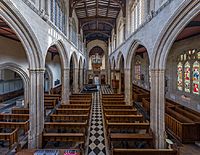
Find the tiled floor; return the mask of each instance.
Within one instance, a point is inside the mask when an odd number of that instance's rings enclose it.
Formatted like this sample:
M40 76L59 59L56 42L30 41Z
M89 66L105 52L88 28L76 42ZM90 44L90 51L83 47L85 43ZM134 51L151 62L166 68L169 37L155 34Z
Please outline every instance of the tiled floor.
M100 96L99 92L96 92L92 95L94 95L92 109L92 114L90 130L89 141L88 155L106 155L106 149L105 144L104 131L102 115L102 112L100 100Z

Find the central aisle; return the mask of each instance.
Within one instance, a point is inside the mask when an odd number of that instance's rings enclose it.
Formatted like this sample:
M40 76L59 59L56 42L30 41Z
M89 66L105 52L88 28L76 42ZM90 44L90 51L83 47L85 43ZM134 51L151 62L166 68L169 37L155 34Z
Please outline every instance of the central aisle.
M105 141L104 134L103 119L102 108L100 98L100 91L93 93L93 97L92 110L91 122L89 134L89 142L88 155L106 155L106 153Z

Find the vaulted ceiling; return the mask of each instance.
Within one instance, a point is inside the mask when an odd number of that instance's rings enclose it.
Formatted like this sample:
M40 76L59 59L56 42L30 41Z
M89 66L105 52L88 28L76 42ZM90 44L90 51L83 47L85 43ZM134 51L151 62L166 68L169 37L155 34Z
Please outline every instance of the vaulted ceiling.
M121 9L124 15L125 13L125 0L70 0L71 7L70 12L71 10L71 14L74 9L79 19L79 24L83 30L84 36L88 42L95 39L99 39L107 42L109 37L111 36L111 32L112 30L116 25L116 19Z

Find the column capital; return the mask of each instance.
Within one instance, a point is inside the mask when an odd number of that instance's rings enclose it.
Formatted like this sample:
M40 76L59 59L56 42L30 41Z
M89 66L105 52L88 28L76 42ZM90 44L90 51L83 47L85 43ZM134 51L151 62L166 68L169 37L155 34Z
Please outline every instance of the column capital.
M166 70L164 69L153 69L155 68L149 70L152 72L164 72Z
M63 71L67 71L70 70L70 67L66 67L68 68L63 68Z

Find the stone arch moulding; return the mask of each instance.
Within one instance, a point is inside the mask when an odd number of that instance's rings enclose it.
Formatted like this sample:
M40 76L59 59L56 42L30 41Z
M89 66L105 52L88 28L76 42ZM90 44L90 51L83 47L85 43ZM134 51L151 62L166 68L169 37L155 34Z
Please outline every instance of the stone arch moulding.
M30 102L29 103L30 99L29 96L30 92L29 91L30 81L29 77L26 72L22 69L22 67L14 63L3 63L5 64L0 64L0 70L4 69L8 69L15 72L20 75L21 78L23 82L24 86L24 101L25 107L28 107L28 105Z
M185 5L180 7L182 8L178 10L172 17L170 21L165 27L158 38L158 39L154 48L153 58L152 60L151 69L164 69L166 65L168 55L169 51L175 40L178 35L191 20L200 13L200 3L199 1L195 1L191 0L183 4Z
M28 58L29 66L30 69L41 68L45 67L41 65L44 63L43 62L43 58L39 43L33 31L28 23L24 18L13 4L11 1L0 1L0 16L14 31L20 40L25 50L27 58Z
M45 65L46 71L49 77L50 85L51 88L53 88L53 74L51 70L48 65Z
M133 57L135 53L135 52L139 45L141 45L145 47L146 49L146 47L142 42L138 40L134 40L131 44L129 48L128 49L128 53L125 60L125 64L126 68L131 69L131 68ZM148 57L149 55L148 51L147 49Z
M120 69L120 61L123 56L124 59L124 56L122 52L120 51L117 56L117 61L116 68L119 69ZM125 63L125 58L124 61Z
M58 51L60 57L61 63L61 67L62 69L70 67L69 66L69 61L68 57L69 59L66 48L65 47L63 42L61 41L63 40L57 40L51 43L51 44L46 51L46 55L45 58L46 58L48 51L48 50L51 46L55 45Z
M112 70L116 69L116 65L115 58L113 55L111 63L111 70Z
M70 62L72 58L74 61L75 68L78 68L78 60L77 56L75 52L74 51L71 55L70 60Z

